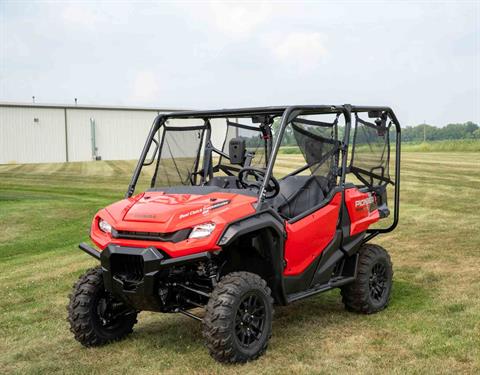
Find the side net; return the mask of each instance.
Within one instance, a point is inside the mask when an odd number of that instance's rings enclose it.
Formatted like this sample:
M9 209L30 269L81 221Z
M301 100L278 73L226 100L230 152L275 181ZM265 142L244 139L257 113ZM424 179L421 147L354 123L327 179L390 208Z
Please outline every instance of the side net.
M310 120L299 118L292 121L292 132L298 146L307 164L312 176L321 177L326 183L328 189L332 189L337 184L337 173L339 153L338 131L337 124L338 117L331 123Z
M385 125L370 123L359 118L356 113L356 120L354 137L353 141L352 156L349 169L361 182L368 186L372 186L386 184L391 181L389 173L390 143L389 136L391 124Z

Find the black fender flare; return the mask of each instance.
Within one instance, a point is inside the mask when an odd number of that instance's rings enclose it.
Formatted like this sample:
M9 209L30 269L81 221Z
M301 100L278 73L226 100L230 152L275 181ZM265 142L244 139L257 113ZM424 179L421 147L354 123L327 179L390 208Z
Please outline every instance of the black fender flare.
M272 269L274 277L272 288L272 293L275 301L282 305L287 305L287 301L284 284L283 274L284 262L284 247L286 236L286 232L283 219L276 212L271 209L267 209L233 222L227 226L219 237L217 244L222 248L231 244L237 239L249 233L255 232L267 229L273 232L278 241L274 241L273 235L267 236L269 242L267 250L272 261Z

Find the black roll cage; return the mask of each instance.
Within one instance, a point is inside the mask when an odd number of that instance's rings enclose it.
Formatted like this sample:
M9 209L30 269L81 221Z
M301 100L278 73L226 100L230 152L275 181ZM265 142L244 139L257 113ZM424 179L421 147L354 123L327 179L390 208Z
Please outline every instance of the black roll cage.
M132 196L151 145L158 131L168 119L201 119L205 120L206 139L205 152L214 152L227 157L222 151L214 148L211 142L211 125L209 120L215 118L270 117L281 117L279 132L271 149L263 183L259 190L259 202L257 206L257 213L265 209L265 191L266 185L272 175L276 159L287 125L298 116L305 115L333 114L344 115L345 123L344 139L340 143L341 160L340 181L339 186L342 192L342 206L345 201L345 181L348 171L348 152L350 137L352 114L367 113L387 114L394 125L396 130L395 157L395 181L389 181L394 187L394 216L392 224L388 228L368 229L365 242L379 234L390 232L398 225L399 217L400 171L401 131L400 123L392 109L386 106L355 106L348 104L342 105L309 105L287 106L263 107L198 111L183 111L164 114L160 114L155 118L135 169L125 197L128 198ZM206 175L212 168L209 158L205 158L203 168L204 173L202 177L202 183ZM162 145L156 142L156 151L160 154Z

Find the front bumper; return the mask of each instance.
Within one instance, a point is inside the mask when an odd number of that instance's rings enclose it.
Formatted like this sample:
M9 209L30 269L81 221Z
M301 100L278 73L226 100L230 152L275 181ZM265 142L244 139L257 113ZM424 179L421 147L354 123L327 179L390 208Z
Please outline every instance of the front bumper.
M78 247L101 262L105 289L122 299L130 305L138 310L162 311L164 307L159 292L160 282L166 278L169 268L186 264L210 259L211 252L203 252L175 258L170 258L154 247L140 248L109 245L101 252L82 242Z

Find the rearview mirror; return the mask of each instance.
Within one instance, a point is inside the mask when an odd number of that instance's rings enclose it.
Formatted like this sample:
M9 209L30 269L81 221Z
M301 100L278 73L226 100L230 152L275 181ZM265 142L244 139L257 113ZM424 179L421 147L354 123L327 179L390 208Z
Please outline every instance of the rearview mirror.
M242 165L245 159L246 148L246 144L245 139L238 137L239 138L234 138L230 140L229 145L229 154L230 162L231 164L235 164Z
M377 118L375 121L375 123L377 126L377 132L378 136L383 137L385 134L387 130L387 125L386 127L387 120L387 116L384 112L382 115L381 113L381 118Z

